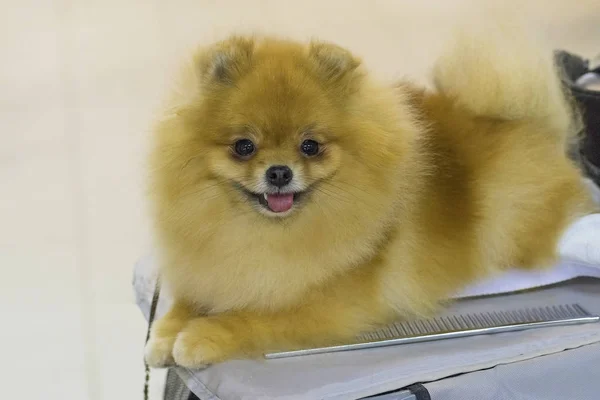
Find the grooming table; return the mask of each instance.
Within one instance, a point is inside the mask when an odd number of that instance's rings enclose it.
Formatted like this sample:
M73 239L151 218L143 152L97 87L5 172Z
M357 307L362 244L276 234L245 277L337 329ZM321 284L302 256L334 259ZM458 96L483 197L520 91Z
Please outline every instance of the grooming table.
M265 361L235 360L212 366L203 370L173 369L189 389L175 400L191 398L190 392L202 400L274 399L298 400L321 399L359 399L371 396L376 400L451 400L518 399L543 400L600 399L600 323L547 328L371 349ZM552 269L532 272L514 271L474 285L457 295L458 300L443 313L448 314L499 311L556 304L578 303L592 313L600 315L600 214L591 214L577 221L564 235L560 244L561 260ZM148 318L156 277L156 267L153 256L141 260L135 267L134 285L137 302L144 315ZM163 292L157 308L157 318L168 310L169 293Z

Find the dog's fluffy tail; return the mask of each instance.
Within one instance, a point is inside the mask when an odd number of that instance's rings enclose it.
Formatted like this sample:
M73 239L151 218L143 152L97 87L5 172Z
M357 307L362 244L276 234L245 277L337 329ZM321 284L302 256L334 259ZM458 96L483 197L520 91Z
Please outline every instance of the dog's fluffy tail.
M455 34L453 42L434 68L434 83L438 91L450 97L458 104L478 116L490 117L505 120L532 120L545 121L553 131L564 134L565 142L574 128L574 118L572 108L564 94L560 79L554 64L552 50L542 46L519 24L513 20L484 25L479 29L471 23L468 30L461 29Z

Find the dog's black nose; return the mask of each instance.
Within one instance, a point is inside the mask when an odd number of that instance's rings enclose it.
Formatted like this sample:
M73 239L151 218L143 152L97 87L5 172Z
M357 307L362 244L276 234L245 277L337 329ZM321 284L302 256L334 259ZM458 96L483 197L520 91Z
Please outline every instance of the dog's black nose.
M266 180L271 184L280 188L286 185L292 180L293 176L293 172L289 167L285 166L278 165L276 166L272 166L266 170Z

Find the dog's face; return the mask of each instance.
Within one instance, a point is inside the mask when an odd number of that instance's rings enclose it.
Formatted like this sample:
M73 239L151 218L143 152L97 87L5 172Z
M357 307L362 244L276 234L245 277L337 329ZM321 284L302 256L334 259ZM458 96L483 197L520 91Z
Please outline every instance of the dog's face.
M321 209L363 206L376 207L381 195L393 192L395 173L387 170L401 154L400 138L394 139L382 123L388 116L390 110L381 111L376 104L372 109L357 109L357 100L365 74L358 68L360 63L349 52L334 45L314 43L307 47L293 42L279 41L256 42L250 39L232 38L201 53L196 62L201 88L199 96L179 113L187 131L180 146L184 147L187 174L198 174L193 183L201 188L188 190L193 193L210 192L210 196L198 196L198 202L208 200L231 204L239 212L252 212L268 218L286 218L312 208Z
M309 202L315 191L322 190L319 186L320 182L333 176L340 167L343 150L340 146L340 120L343 116L343 104L332 97L308 68L297 64L297 59L285 58L265 60L237 79L234 87L221 88L223 98L219 100L214 109L218 116L214 121L215 125L210 131L207 158L210 168L222 181L227 182L239 192L231 195L241 196L245 203L267 217L284 217L299 210Z
M278 118L273 115L279 111L277 106L265 104L263 109L250 93L243 93L241 101L255 103L254 107L240 107L245 113L233 109L223 129L224 136L222 141L213 144L207 158L210 168L221 181L228 182L238 193L231 193L242 198L243 202L267 217L285 217L300 209L310 201L315 192L324 189L319 186L321 181L331 178L340 167L341 155L342 150L337 142L335 134L318 113L309 112L303 115L289 111ZM315 106L307 103L305 107L293 104L292 108L308 109Z

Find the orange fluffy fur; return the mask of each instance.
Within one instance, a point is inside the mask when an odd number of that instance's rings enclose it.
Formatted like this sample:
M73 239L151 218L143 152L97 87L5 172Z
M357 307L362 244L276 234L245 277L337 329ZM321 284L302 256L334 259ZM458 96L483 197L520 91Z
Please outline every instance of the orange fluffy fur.
M565 156L565 143L571 117L550 60L515 40L508 57L491 43L462 37L434 69L435 91L427 91L404 82L391 88L373 81L351 53L332 44L313 42L308 45L269 37L233 37L198 52L182 73L182 80L156 130L152 160L153 198L162 280L174 296L174 307L153 326L145 357L151 366L163 366L174 362L185 367L197 367L238 357L253 357L268 351L337 343L391 320L431 312L443 301L470 282L513 266L528 268L543 267L554 260L558 237L569 223L592 208L578 172ZM281 163L292 167L296 186L308 194L282 217L265 211L242 190L258 191L267 167ZM258 150L250 159L240 160L232 155L232 144L241 137L253 140ZM323 153L307 159L298 149L305 137L319 141Z

